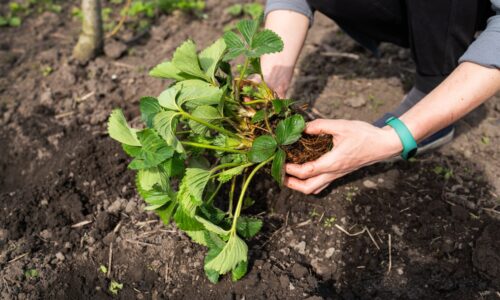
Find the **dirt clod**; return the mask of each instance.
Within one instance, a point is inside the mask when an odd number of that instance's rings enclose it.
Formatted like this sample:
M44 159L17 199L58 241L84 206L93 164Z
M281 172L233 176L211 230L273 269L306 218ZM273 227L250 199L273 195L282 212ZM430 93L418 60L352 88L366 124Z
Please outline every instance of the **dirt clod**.
M300 279L304 277L304 276L308 274L308 270L305 267L298 263L297 263L292 266L292 271L291 269L292 274L296 279Z

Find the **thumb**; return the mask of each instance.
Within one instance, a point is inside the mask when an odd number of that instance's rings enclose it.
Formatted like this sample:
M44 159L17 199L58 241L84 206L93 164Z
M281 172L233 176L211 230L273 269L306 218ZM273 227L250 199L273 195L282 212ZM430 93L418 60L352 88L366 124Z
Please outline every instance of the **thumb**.
M335 135L342 131L345 131L348 127L348 122L350 121L344 120L339 120L321 119L317 119L310 122L308 122L304 131L305 133L313 135L317 135L326 134Z

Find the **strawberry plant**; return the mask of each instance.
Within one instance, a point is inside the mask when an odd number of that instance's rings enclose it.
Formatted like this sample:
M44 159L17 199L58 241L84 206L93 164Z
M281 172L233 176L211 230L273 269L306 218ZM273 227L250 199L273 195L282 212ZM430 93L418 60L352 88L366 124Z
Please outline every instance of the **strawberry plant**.
M281 38L271 30L260 30L258 20L243 20L238 23L235 31L230 31L198 54L194 41L188 40L177 48L171 60L161 63L150 71L150 76L174 80L158 97L143 97L140 102L141 117L145 124L145 129L130 128L121 110L114 110L109 118L108 131L110 136L121 143L124 151L133 158L128 167L137 171L136 183L138 192L147 204L146 210L154 210L166 225L171 220L195 242L208 247L204 267L205 272L211 282L217 282L220 275L231 272L233 280L238 280L247 272L248 248L245 241L256 235L262 227L262 221L256 218L242 215L242 210L248 203L246 195L251 181L259 171L270 169L273 178L281 185L283 178L283 166L287 157L287 149L295 145L308 148L312 140L301 136L306 123L302 116L291 109L292 101L279 99L265 83L260 67L260 55L282 51L283 45ZM234 75L229 62L242 56L245 60ZM260 76L260 82L250 81L248 76ZM225 190L225 195L218 194Z

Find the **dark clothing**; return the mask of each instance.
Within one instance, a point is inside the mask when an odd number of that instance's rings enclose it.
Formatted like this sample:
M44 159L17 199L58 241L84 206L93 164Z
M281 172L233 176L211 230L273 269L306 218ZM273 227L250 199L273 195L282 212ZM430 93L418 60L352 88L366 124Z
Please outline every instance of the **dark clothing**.
M377 53L377 47L380 42L389 42L404 47L410 48L417 70L416 87L423 92L427 93L440 83L448 75L455 69L459 61L473 41L475 33L486 28L488 18L494 15L490 0L340 0L307 0L310 9L319 11L335 21L344 31L364 46ZM500 29L498 35L499 41L491 47L498 47L500 40ZM498 49L498 57L493 59L500 60L500 49ZM472 59L465 59L475 62L474 55Z

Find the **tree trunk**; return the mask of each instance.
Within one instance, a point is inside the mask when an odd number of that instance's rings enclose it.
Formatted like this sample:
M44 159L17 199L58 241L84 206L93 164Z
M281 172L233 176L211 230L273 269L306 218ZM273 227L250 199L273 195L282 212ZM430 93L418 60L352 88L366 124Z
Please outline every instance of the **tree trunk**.
M83 16L82 25L82 30L77 44L73 50L73 57L82 62L87 62L102 51L103 43L103 33L101 13L101 5L100 0L82 0L82 12Z

